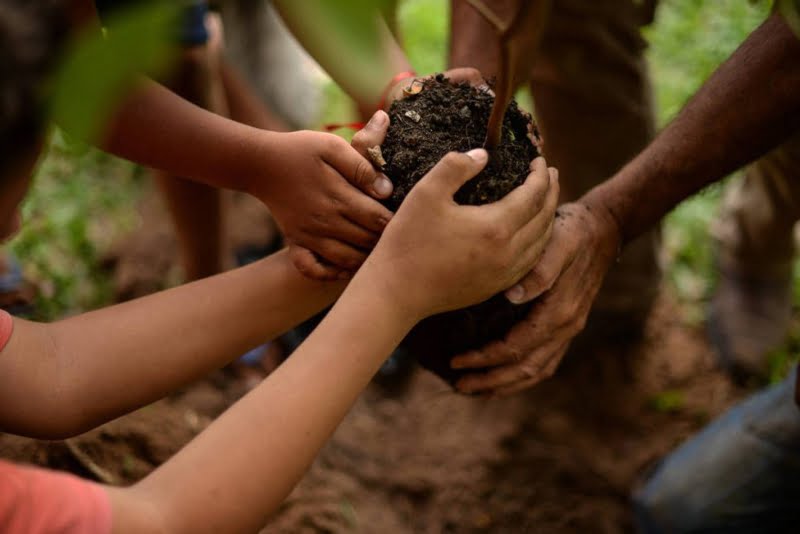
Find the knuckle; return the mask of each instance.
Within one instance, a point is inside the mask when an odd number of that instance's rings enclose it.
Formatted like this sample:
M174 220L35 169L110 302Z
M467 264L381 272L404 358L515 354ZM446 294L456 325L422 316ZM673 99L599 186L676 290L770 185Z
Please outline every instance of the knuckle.
M330 154L334 154L350 148L348 144L341 138L335 135L325 135L322 139L322 148L326 153Z
M539 268L535 268L529 272L522 282L522 284L525 288L527 292L537 291L538 292L544 291L548 289L548 283L544 275Z
M361 129L356 132L353 136L351 141L351 145L355 148L356 147L363 147L365 150L367 147L368 136L364 130L365 129Z
M508 240L510 232L508 231L507 227L503 222L497 221L493 221L483 227L482 234L483 239L495 245L504 243Z
M523 374L525 378L534 378L538 376L540 372L540 367L536 361L532 360L526 360L519 365L519 371Z
M548 379L552 377L555 373L557 366L553 365L546 368L542 371L541 375L543 379Z
M577 318L574 323L575 334L579 333L579 332L583 331L587 323L588 316L585 314L581 314Z
M357 165L353 177L353 183L365 187L372 184L376 173L370 163L362 159Z

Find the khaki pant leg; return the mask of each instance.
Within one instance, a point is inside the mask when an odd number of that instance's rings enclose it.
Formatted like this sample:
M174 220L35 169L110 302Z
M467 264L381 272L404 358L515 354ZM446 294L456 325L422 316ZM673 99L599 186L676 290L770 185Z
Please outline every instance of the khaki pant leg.
M785 272L793 260L794 248L793 226L800 218L800 131L794 137L749 166L741 180L730 184L723 199L720 214L713 227L713 233L719 245L719 251L724 260L733 261L743 269L765 274Z
M532 75L531 86L538 124L544 140L544 153L549 163L559 168L563 201L574 200L595 185L610 177L645 147L654 135L654 117L649 76L644 57L645 44L639 29L651 20L653 5L632 0L560 0L554 3ZM655 297L661 276L657 260L658 229L630 244L607 278L595 305L595 311L643 318Z

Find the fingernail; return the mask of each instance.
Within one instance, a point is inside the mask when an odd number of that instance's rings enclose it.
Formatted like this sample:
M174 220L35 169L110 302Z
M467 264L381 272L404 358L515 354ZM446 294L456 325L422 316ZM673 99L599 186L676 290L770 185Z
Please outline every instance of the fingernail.
M517 284L505 292L507 299L513 303L521 303L525 296L525 288L521 285Z
M475 161L480 164L485 163L488 159L488 154L486 150L482 148L477 148L466 152L466 155L473 159Z
M382 110L378 110L371 118L367 123L367 127L375 127L377 128L383 126L388 119L388 115Z
M382 197L388 197L392 193L393 189L393 185L391 181L385 176L381 175L373 181L373 188L376 193L377 194Z

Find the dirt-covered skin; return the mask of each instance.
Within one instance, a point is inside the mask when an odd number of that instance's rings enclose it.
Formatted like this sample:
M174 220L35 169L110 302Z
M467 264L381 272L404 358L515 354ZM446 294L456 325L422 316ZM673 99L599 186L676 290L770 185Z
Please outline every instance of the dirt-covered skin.
M486 127L494 99L490 92L477 89L465 83L455 85L439 74L433 79L421 80L422 90L394 103L389 112L391 123L381 150L386 163L383 170L395 185L394 193L384 204L395 211L413 186L449 151L462 152L482 146L486 135ZM451 383L460 375L449 367L450 357L501 337L528 312L529 305L516 306L510 303L500 294L481 304L428 319L413 330L405 342L415 353L422 365ZM498 200L522 183L528 174L530 162L539 155L531 137L535 132L531 117L519 109L513 100L505 115L501 144L490 156L489 164L480 174L460 189L454 198L461 204L480 205Z

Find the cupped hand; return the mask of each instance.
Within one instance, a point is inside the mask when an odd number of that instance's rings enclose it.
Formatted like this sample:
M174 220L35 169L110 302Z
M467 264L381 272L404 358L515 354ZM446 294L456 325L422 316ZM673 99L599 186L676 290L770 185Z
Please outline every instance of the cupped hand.
M461 370L491 367L488 371L466 375L457 382L456 389L464 393L491 393L501 395L514 393L533 386L552 375L561 361L573 337L583 329L591 307L608 270L617 257L620 239L618 227L612 216L600 207L590 206L578 202L563 205L558 210L552 236L539 262L520 282L506 291L507 298L517 304L537 299L527 317L510 331L503 340L493 342L480 349L457 356L451 360L451 367Z
M260 191L255 192L270 209L292 250L292 257L297 268L307 276L319 279L346 278L361 265L393 214L376 200L388 197L392 191L392 183L360 153L341 138L330 134L306 131L281 134L277 141L280 158L270 170L273 177L260 183ZM385 121L367 125L368 132L360 138L372 137L381 142L388 124L388 116Z
M538 158L531 163L531 172L524 183L497 202L481 206L463 206L455 203L453 196L460 187L482 170L487 161L487 152L481 148L465 153L449 153L413 188L387 227L381 239L364 266L376 274L392 300L420 319L433 314L460 308L482 301L518 282L535 264L550 236L559 192L556 169L548 169L544 158Z

